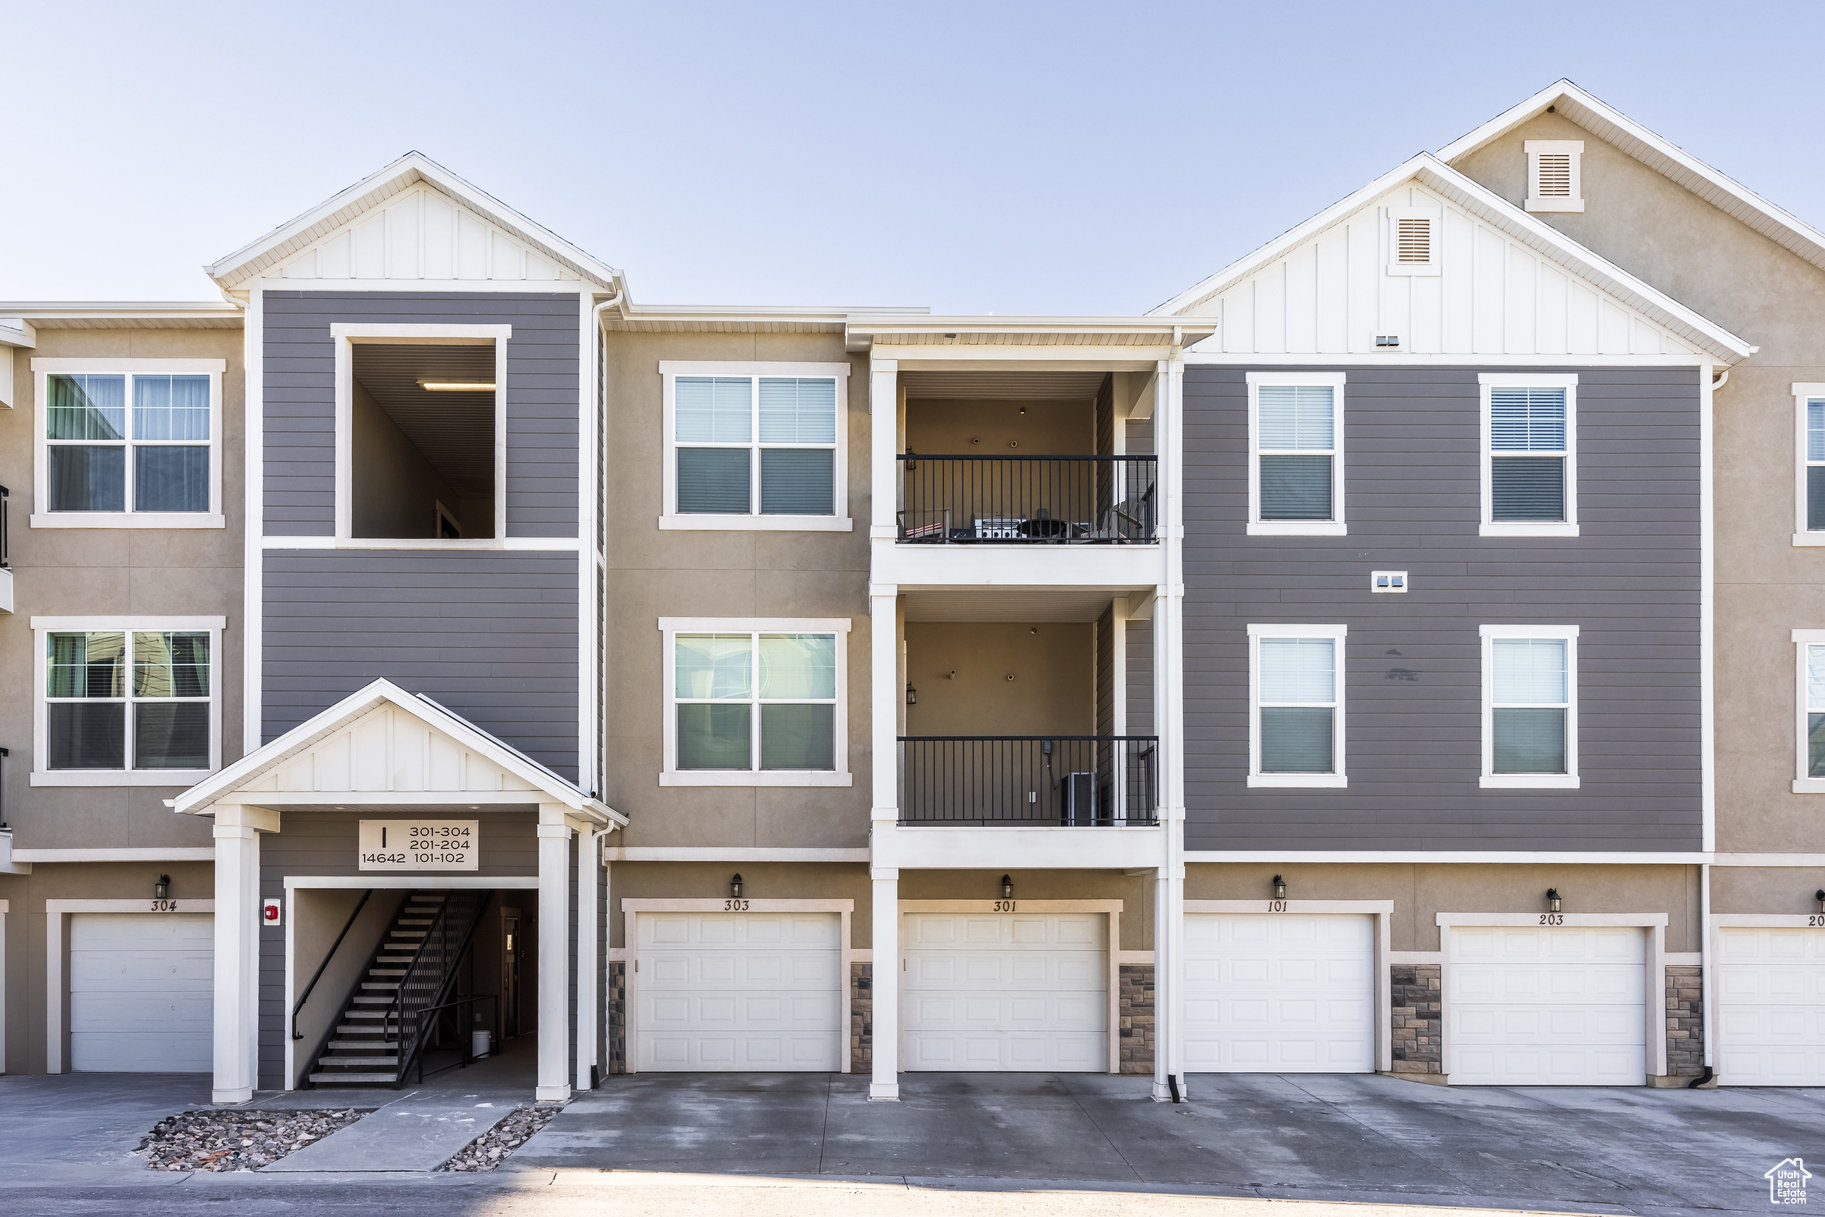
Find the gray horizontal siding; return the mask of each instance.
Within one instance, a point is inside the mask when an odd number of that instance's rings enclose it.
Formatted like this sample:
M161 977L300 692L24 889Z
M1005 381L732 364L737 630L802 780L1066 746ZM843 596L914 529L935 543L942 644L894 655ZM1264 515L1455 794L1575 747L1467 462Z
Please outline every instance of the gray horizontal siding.
M425 324L506 324L514 327L507 350L507 533L519 537L575 537L578 525L580 364L578 297L573 293L406 293L357 291L336 293L269 292L264 295L263 363L265 532L275 536L324 536L334 532L334 346L329 327L334 322Z
M1244 369L1192 367L1185 376L1186 518L1185 700L1188 848L1243 850L1686 850L1701 839L1699 395L1694 369L1578 369L1578 538L1480 538L1480 399L1476 368L1377 367L1346 370L1344 490L1348 537L1247 537L1247 431ZM1248 789L1248 623L1346 623L1347 790ZM1482 791L1480 624L1579 625L1580 790ZM1410 571L1412 591L1400 596L1369 593L1374 568Z
M579 616L577 561L574 555L491 551L272 551L266 555L264 571L263 732L268 741L376 678L385 677L412 691L425 694L567 778L577 777Z
M286 811L279 833L261 835L260 896L284 900L287 876L351 876L360 874L357 862L358 823L363 818L445 819L477 819L478 871L462 873L484 876L536 876L538 871L537 812L489 813L410 808L367 816L351 813ZM260 968L258 997L260 1089L283 1089L285 1041L289 1031L289 1011L285 989L285 933L281 930L262 930L259 945ZM316 1044L298 1041L297 1051L309 1052ZM302 987L310 974L302 970L295 980ZM319 960L301 961L301 968L314 969ZM436 886L434 878L427 874L426 887Z

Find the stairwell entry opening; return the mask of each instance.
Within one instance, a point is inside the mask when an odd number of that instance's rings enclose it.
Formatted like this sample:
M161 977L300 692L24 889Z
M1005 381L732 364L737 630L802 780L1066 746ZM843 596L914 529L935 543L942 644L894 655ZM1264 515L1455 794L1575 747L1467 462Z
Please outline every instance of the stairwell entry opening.
M350 349L350 536L359 539L479 540L495 538L501 450L498 411L500 378L496 342L384 342L354 342Z

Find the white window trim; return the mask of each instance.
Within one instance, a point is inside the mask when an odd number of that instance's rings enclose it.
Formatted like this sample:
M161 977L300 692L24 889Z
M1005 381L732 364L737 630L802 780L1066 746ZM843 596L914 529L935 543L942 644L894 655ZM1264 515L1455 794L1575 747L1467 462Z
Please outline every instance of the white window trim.
M459 324L332 323L330 329L335 349L335 495L334 548L372 548L375 542L398 539L352 537L352 475L353 346L358 343L385 343L407 345L493 345L495 350L494 437L494 536L490 539L409 538L412 548L506 548L507 494L507 419L506 415L507 347L513 331L511 325Z
M1346 657L1347 624L1277 624L1249 624L1249 767L1247 786L1273 788L1344 788L1348 786L1345 747L1347 737L1345 726L1347 674ZM1264 638L1320 638L1332 640L1334 644L1333 774L1263 773L1261 767L1260 694L1260 641Z
M1578 642L1580 627L1573 625L1482 625L1480 629L1482 681L1481 707L1482 729L1480 787L1487 789L1580 789L1578 709L1579 699ZM1524 639L1561 640L1566 643L1567 682L1566 729L1566 774L1496 774L1493 770L1493 639Z
M1795 646L1796 676L1796 734L1795 775L1792 785L1792 792L1798 794L1825 794L1825 778L1809 777L1808 718L1808 677L1807 648L1812 645L1825 645L1825 629L1793 629L1790 636Z
M227 619L219 616L93 616L33 616L30 621L34 643L33 675L34 753L29 785L36 787L190 787L220 768L222 760L223 653L220 639ZM210 768L153 770L50 770L43 767L48 754L48 723L46 635L50 633L90 631L179 631L210 633L211 691L209 721Z
M34 379L34 508L28 524L33 528L219 529L226 527L222 493L224 417L223 384L227 361L221 359L153 358L89 358L43 357L30 360ZM50 507L47 380L50 374L92 373L114 375L208 375L210 379L209 490L210 510L203 512L68 512L53 512ZM126 408L132 410L130 390ZM126 472L130 491L132 473Z
M1385 259L1386 273L1391 276L1438 276L1442 274L1441 248L1443 233L1443 208L1437 205L1391 206L1387 210L1387 251ZM1404 219L1425 219L1430 222L1429 243L1430 260L1425 263L1403 263L1398 261L1398 234L1399 222Z
M1527 196L1524 203L1524 211L1540 213L1581 213L1585 210L1581 181L1581 158L1585 143L1578 140L1528 140L1523 142L1527 163ZM1538 196L1539 160L1542 153L1563 153L1569 155L1570 193L1568 198Z
M660 618L658 624L662 634L663 754L659 785L665 787L851 787L854 781L848 765L848 682L847 641L852 622L847 618ZM675 643L679 633L799 633L835 635L836 674L834 771L777 770L721 771L698 770L680 771L677 766Z
M1274 372L1252 371L1247 373L1249 453L1247 535L1284 536L1346 536L1344 430L1346 373L1340 372ZM1267 521L1260 518L1260 500L1259 389L1263 386L1297 386L1328 387L1333 390L1332 496L1333 519L1326 521Z
M1807 405L1809 400L1825 399L1825 382L1796 382L1791 386L1795 404L1795 505L1793 545L1797 547L1825 546L1825 530L1809 530L1808 525L1808 489L1807 484L1808 452Z
M659 368L662 378L662 509L657 526L663 530L694 531L758 531L851 532L855 527L848 513L848 363L660 361ZM748 377L758 383L759 377L832 377L835 381L836 428L835 433L834 482L835 514L828 516L761 515L758 510L759 480L757 472L751 479L751 501L757 509L747 514L680 514L677 509L677 481L675 423L675 381L680 376ZM749 449L757 450L761 445L756 432Z
M1575 537L1580 535L1577 511L1578 464L1577 457L1577 375L1554 373L1486 373L1479 373L1481 451L1480 458L1481 508L1480 535L1502 537ZM1493 520L1492 483L1492 390L1498 388L1564 388L1566 395L1566 445L1564 455L1565 520L1561 522L1497 522Z

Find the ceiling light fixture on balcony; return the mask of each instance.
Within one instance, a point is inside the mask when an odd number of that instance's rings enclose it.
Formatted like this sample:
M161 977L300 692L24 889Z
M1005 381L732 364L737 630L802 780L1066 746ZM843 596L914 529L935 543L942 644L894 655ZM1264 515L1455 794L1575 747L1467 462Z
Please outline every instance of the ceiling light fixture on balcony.
M473 382L441 381L419 378L418 383L422 390L437 392L493 392L497 387L495 382Z

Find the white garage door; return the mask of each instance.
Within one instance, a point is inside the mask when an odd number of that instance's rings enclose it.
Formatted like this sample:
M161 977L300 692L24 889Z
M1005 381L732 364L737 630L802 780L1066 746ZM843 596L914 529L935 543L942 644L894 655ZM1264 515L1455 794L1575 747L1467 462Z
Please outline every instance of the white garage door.
M1554 1085L1644 1085L1646 1076L1645 932L1631 927L1452 927L1448 932L1449 951L1444 1012L1450 1081L1455 1084Z
M212 994L213 918L206 914L114 914L78 913L69 916L68 1001L70 1068L76 1071L135 1072L203 1072L212 1069Z
M1197 1072L1373 1072L1375 1065L1374 919L1364 915L1190 913L1185 922L1185 1050L1187 1070Z
M843 1021L840 920L836 913L639 913L636 917L637 961L634 1063L638 1071L840 1071L848 1040Z
M900 1068L910 1071L1105 1071L1108 1059L1108 917L1102 913L994 914L910 913L903 917L902 932L905 959Z
M1825 930L1800 928L1727 928L1719 930L1715 1011L1719 1026L1717 1069L1720 1084L1825 1086Z

